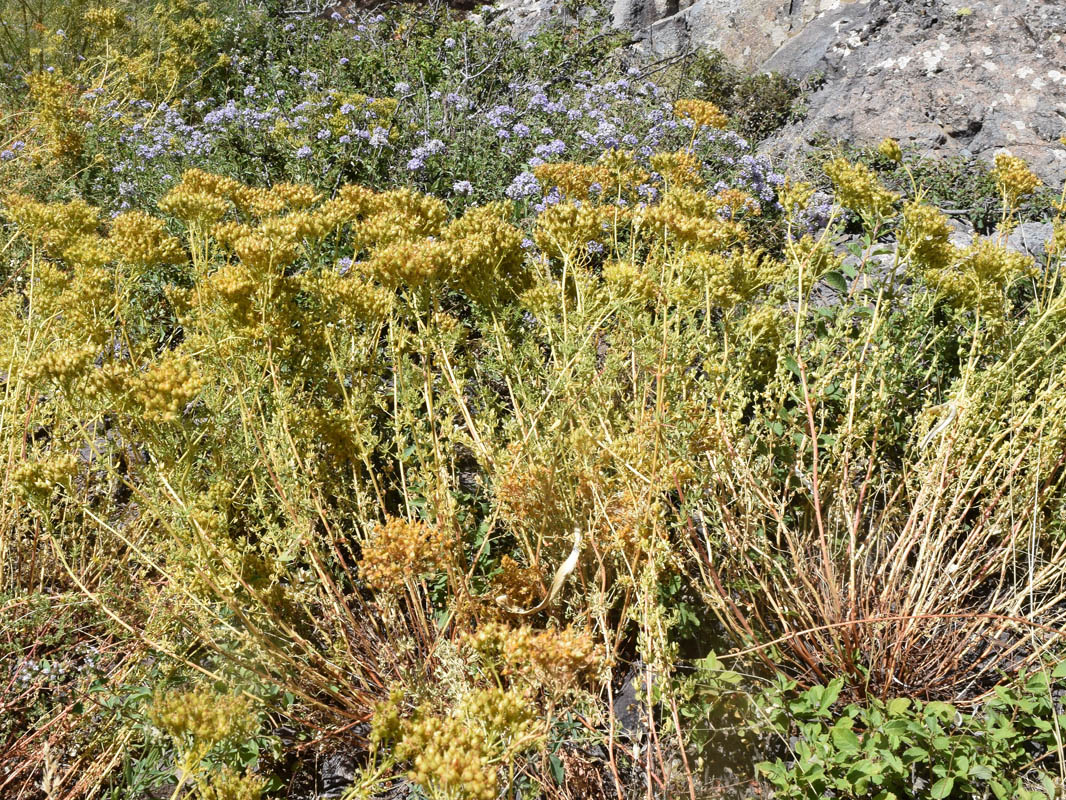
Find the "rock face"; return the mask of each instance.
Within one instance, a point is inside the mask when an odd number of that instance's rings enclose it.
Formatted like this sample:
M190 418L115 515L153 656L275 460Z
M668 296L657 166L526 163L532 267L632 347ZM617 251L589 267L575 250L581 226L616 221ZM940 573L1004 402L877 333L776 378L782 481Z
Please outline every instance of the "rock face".
M757 69L782 46L817 19L832 25L836 17L850 12L851 7L857 4L866 5L860 0L614 0L611 19L616 27L633 31L641 38L640 48L655 55L668 56L695 49L712 47L719 50L735 64Z
M966 0L971 5L963 7L938 0L868 0L816 17L760 65L798 77L821 70L825 83L810 96L806 119L780 132L766 148L784 155L796 154L817 134L857 142L875 142L888 135L918 146L922 151L989 157L1002 147L1027 160L1050 185L1061 184L1066 166L1066 149L1057 141L1066 131L1066 4L1059 0Z

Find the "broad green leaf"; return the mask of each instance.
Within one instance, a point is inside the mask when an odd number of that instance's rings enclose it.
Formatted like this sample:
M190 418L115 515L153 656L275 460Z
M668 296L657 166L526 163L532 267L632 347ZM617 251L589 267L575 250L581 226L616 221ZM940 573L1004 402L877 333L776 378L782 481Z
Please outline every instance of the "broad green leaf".
M954 788L954 777L947 776L934 783L930 791L930 797L936 800L940 800L949 796Z
M886 708L889 715L894 716L898 716L904 714L910 707L912 701L908 698L894 698L888 702Z
M829 683L821 697L819 709L822 712L828 711L837 700L843 688L843 678L837 678Z
M835 747L839 750L845 753L854 753L858 751L860 747L860 741L857 735L849 728L834 726L831 730L832 741Z
M845 294L847 291L847 283L843 275L837 271L831 271L825 274L824 279L829 286L841 294Z

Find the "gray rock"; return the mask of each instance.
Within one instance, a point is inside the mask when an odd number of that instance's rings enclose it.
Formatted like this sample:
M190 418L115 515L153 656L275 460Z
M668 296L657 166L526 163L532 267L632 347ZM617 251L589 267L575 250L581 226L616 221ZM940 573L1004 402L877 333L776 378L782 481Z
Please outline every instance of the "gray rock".
M1051 223L1026 222L1019 225L1007 238L1006 246L1010 249L1032 256L1039 266L1046 258L1046 245L1053 233L1053 227Z
M644 665L638 661L631 667L619 688L614 695L612 710L616 720L619 734L624 735L634 741L642 741L648 732L646 716L646 707L643 701L638 699L638 694L644 688L641 683Z
M823 12L763 64L796 76L810 72L813 55L821 54L813 70L824 74L824 84L809 97L807 118L779 132L762 150L790 159L802 153L817 136L870 145L889 135L928 154L974 155L989 161L1002 148L1026 159L1048 185L1060 185L1066 166L1066 150L1056 141L1066 130L1066 5L1058 0L966 0L970 13L960 13L960 5L939 0L875 0L853 4L847 11Z

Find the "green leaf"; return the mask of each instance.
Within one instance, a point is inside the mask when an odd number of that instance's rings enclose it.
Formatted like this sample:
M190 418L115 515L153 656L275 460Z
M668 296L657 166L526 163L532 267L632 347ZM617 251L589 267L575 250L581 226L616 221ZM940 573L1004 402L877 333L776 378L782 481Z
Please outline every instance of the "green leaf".
M551 754L549 757L549 764L553 777L558 785L563 785L565 780L563 765L561 761L557 755Z
M975 764L971 766L968 776L977 780L986 781L990 780L994 774L988 766L981 764Z
M886 706L887 712L890 716L899 716L905 713L910 708L911 700L908 698L902 697L904 698L896 698L889 701Z
M950 776L941 779L934 783L930 791L930 797L936 800L940 800L949 796L954 788L954 778Z
M819 704L819 712L827 712L837 700L843 688L843 678L837 678L829 683L822 695Z
M924 760L928 758L928 751L924 748L915 746L907 749L903 754L903 757L907 763L912 763Z
M858 751L860 747L860 741L857 735L849 728L834 726L831 730L832 741L835 747L842 752L847 753L854 753Z
M833 289L842 294L846 294L847 290L847 282L843 275L837 271L830 271L824 275L825 282Z
M1066 678L1066 660L1062 660L1056 665L1051 674L1053 679L1059 679Z

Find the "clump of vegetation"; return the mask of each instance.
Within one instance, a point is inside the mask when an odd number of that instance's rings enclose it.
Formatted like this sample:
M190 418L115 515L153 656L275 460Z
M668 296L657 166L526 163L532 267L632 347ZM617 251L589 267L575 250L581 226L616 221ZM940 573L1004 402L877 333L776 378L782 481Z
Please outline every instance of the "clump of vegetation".
M996 224L960 243L924 167L890 139L867 159L823 153L818 184L779 173L737 131L760 136L769 118L744 115L764 82L708 65L652 81L612 56L610 34L564 25L503 51L492 29L438 7L277 19L261 8L235 20L223 6L89 7L59 36L52 14L21 41L20 73L5 77L3 247L0 275L0 620L0 794L27 797L301 798L325 791L317 764L344 755L346 797L410 791L429 798L698 796L1055 797L1061 773L1064 483L1066 200L1049 201L1025 163L1003 156L987 172ZM1009 231L1038 208L1055 226L1042 264L1007 247Z
M700 98L718 104L729 114L738 132L746 138L755 142L765 139L801 113L800 102L803 89L799 81L776 72L747 72L734 66L718 50L696 53L685 66L693 81L693 86Z

